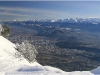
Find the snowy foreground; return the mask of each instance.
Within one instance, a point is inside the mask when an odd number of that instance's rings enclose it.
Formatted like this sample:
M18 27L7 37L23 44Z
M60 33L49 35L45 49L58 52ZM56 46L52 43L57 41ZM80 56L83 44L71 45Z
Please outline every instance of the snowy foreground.
M65 72L59 69L53 67L47 66L43 66L36 62L30 64L26 59L22 57L21 59L15 56L17 55L15 55L17 52L15 48L17 47L15 45L6 39L4 37L0 36L0 75L100 75L100 67L98 67L98 68L91 71L79 71L69 72Z

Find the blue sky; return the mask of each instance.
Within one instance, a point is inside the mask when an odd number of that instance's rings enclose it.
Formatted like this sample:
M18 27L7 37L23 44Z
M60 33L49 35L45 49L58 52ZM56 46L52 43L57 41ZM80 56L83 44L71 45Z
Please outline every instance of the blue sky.
M59 19L72 18L86 18L93 17L100 18L100 1L0 1L0 20L14 20L16 19L21 20L25 20L40 19L56 19L61 18Z

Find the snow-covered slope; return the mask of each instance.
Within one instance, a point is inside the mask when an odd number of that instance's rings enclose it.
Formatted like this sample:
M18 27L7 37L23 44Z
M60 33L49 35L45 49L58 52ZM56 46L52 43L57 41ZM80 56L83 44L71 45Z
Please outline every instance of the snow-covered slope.
M100 67L97 68L91 71L93 73L97 75L100 75Z
M16 54L17 53L16 46L8 40L1 36L0 37L0 75L96 75L96 74L100 75L100 67L96 69L91 71L92 72L88 71L81 71L83 72L79 71L69 72L65 72L59 69L53 67L47 66L43 66L36 62L30 64L26 59L22 57L21 59L16 57L15 53Z

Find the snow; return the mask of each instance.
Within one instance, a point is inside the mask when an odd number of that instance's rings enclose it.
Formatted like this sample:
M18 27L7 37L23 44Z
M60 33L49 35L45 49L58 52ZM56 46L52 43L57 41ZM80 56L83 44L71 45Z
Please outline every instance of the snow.
M91 71L92 73L100 75L100 67L97 68Z
M1 36L0 37L0 75L100 75L100 67L97 68L91 71L79 71L67 72L60 70L60 69L48 66L43 66L36 62L32 63L29 63L26 59L22 57L20 60L20 58L16 58L16 55L15 55L17 51L15 48L16 48L16 46L8 40Z

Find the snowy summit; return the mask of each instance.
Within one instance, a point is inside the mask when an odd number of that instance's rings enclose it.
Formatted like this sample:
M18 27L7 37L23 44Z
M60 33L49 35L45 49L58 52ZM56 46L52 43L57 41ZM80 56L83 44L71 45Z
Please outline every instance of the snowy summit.
M65 72L59 69L53 67L47 66L43 66L36 62L32 63L29 63L23 56L21 59L16 56L16 53L20 53L16 50L16 48L15 44L12 43L8 40L2 36L0 36L0 75L96 75L96 74L100 75L100 67L98 67L98 68L91 71L79 71L69 72Z

